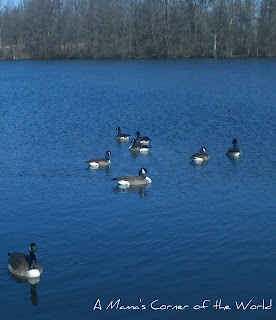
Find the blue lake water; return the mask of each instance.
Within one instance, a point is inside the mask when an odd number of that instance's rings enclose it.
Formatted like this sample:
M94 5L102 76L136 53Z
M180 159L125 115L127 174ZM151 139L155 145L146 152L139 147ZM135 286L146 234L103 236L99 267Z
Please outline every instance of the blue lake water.
M276 303L275 289L276 273L276 217L276 161L275 157L276 125L276 59L189 60L94 61L0 61L0 157L1 167L0 186L1 216L0 251L1 319L83 319L243 319L275 319L276 313L274 304L270 310L238 310L235 302L253 305ZM27 253L30 242L36 242L38 249L38 259L44 267L44 273L36 287L17 281L10 276L7 269L8 252L18 251ZM130 144L116 142L116 125L133 137L136 129L153 140L150 155L132 155L128 148ZM144 190L118 190L112 178L129 174L137 174L141 167L146 167L153 184ZM96 157L103 157L108 149L112 151L110 170L90 170L83 161ZM192 166L188 156L199 151L202 146L206 147L211 158L207 165ZM235 137L244 155L237 161L230 160L225 154ZM138 306L140 310L106 310L109 303L119 300L121 306ZM190 305L184 310L152 310L162 305ZM220 298L222 306L229 305L230 310L216 310L213 306ZM202 305L205 299L208 309L193 310L194 305ZM99 298L102 309L92 310Z

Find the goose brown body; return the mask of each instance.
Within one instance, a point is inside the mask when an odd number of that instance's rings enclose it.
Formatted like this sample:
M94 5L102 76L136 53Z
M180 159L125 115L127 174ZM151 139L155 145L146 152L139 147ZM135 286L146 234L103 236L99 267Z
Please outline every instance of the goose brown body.
M146 176L147 171L145 168L141 168L139 171L139 175L133 175L123 176L116 178L111 179L117 181L119 185L130 186L140 186L149 184L152 182L150 178Z
M194 154L189 157L193 160L192 161L196 162L200 162L207 161L211 158L210 157L207 153L204 153L207 151L205 147L202 147L199 153Z
M133 152L140 152L145 153L149 152L150 148L149 146L142 144L138 142L136 142L138 141L134 139L133 138L131 142L133 143L132 146L129 147L129 150Z

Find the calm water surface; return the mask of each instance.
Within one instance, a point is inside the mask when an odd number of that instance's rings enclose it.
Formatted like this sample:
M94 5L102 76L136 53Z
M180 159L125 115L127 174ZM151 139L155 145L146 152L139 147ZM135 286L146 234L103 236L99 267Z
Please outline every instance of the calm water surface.
M275 147L276 59L196 60L171 61L10 61L0 62L0 151L1 173L0 181L1 223L0 243L1 319L104 319L276 319L275 306L270 310L237 310L234 301L255 304L276 302L275 289L276 273L275 269L276 191L275 186L276 170ZM46 270L36 286L14 280L7 271L7 252L19 251L27 253L30 241L38 244L38 258ZM129 144L118 144L115 139L117 125L133 137L136 129L153 140L151 154L134 156L128 150ZM111 179L120 175L137 174L141 166L146 168L154 183L145 190L119 191ZM110 170L89 170L83 160L104 156L107 149L112 152ZM191 166L189 156L203 146L207 147L211 159L206 166ZM225 156L233 138L237 138L244 155L239 161L232 161ZM108 304L121 299L121 305L146 305L146 310L105 310ZM150 303L158 298L153 307L164 305L190 305L187 310L151 310ZM229 304L231 310L216 310L212 307L219 298L223 305ZM193 306L201 303L206 299L210 300L207 310L193 310ZM103 311L93 309L98 298L101 303Z

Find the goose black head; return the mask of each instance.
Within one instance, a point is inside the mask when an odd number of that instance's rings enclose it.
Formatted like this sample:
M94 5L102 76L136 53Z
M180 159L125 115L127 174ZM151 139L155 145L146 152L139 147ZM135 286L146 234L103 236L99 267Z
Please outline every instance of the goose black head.
M141 132L137 131L136 130L135 135L137 135L137 137L140 137L140 133Z
M139 171L139 175L141 176L145 176L143 175L147 174L147 169L143 168L142 167Z
M107 155L109 155L107 156L111 155L111 151L107 151L106 154Z
M29 247L29 249L30 255L35 256L37 255L37 247L35 243L31 243Z
M121 129L118 125L115 130L118 131Z
M234 138L232 142L232 144L237 144L237 139Z
M204 147L202 147L201 150L202 152L206 152L208 150Z

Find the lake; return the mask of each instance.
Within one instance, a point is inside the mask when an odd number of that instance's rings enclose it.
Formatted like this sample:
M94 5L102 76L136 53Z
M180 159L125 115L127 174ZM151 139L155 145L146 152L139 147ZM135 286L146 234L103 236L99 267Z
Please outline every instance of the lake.
M237 319L274 319L276 315L274 305L275 301L276 203L276 161L275 157L276 125L276 59L189 59L183 60L99 61L0 61L0 107L1 172L0 187L1 209L0 221L1 225L0 242L1 319L21 320L30 319L135 319ZM38 259L45 269L38 284L20 281L9 274L7 268L8 252L18 251L27 253L30 242L36 242L38 249ZM151 138L152 149L148 155L132 154L128 149L129 143L116 143L116 125L133 137L136 130ZM146 168L153 183L145 189L119 189L111 178L137 173L141 167ZM112 152L110 169L91 170L84 160L104 156L107 149ZM206 147L211 158L205 165L190 165L190 155ZM237 161L226 158L226 153L235 137L244 155ZM248 306L243 310L241 302ZM219 309L228 305L227 310Z

